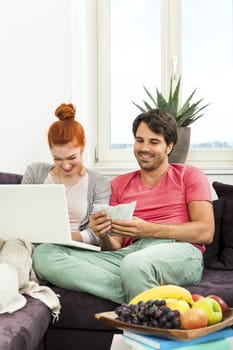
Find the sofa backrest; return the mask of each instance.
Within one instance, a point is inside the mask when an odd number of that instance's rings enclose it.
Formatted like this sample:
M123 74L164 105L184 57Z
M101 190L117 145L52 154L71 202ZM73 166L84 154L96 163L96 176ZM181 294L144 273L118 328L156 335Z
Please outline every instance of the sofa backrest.
M214 206L215 226L215 232L213 242L208 246L206 251L204 257L205 266L211 269L218 270L233 270L233 185L217 182L213 182L213 188L215 189L218 199L213 202Z
M0 172L0 184L19 184L21 183L22 175L13 173L4 172Z
M223 248L222 245L221 233L222 215L224 202L219 199L217 199L213 201L214 216L215 222L215 230L213 240L211 244L207 245L206 246L206 250L203 257L204 259L204 264L206 268L214 269L215 264L219 259L219 257Z

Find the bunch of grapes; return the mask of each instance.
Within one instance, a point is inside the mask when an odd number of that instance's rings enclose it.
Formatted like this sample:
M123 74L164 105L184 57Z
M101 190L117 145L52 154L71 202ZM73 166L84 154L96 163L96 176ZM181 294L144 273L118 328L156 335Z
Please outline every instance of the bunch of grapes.
M172 310L166 306L166 300L159 300L150 300L146 302L140 301L136 304L122 304L115 309L115 313L117 314L117 320L131 324L145 326L150 327L154 327L168 329L175 329L180 328L180 312L177 310Z

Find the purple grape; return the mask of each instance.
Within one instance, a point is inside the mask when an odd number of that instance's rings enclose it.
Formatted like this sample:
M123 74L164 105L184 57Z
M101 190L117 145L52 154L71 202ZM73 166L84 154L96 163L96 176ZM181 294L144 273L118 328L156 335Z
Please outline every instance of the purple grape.
M116 308L115 311L117 318L116 319L126 323L144 326L151 327L157 327L167 329L180 328L180 312L177 310L172 310L166 306L166 301L164 300L154 299L156 300L149 300L146 302L141 301L136 304L129 304L124 303Z

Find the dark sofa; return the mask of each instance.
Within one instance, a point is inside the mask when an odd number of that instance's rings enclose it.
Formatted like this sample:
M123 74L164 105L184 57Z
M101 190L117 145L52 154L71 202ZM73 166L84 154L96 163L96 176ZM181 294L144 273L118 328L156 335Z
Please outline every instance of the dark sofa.
M117 304L107 300L84 293L71 291L50 285L50 286L60 297L62 307L60 317L58 322L52 322L50 310L40 301L27 296L27 303L23 309L19 310L12 314L0 314L0 349L9 350L62 350L66 349L73 350L110 350L113 334L120 331L109 327L94 318L94 314L102 312L116 309ZM208 246L204 256L205 267L202 282L197 286L184 286L193 293L205 295L212 294L216 294L220 296L228 303L230 307L233 307L233 186L216 182L213 184L219 199L214 201L214 207L216 226L214 239L211 245ZM0 173L0 184L13 184L20 183L22 175L5 173Z

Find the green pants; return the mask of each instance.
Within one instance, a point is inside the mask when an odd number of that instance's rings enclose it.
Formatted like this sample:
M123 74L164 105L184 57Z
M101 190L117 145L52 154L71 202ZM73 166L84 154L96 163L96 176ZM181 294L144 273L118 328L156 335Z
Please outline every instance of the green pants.
M33 266L38 276L56 285L67 289L87 292L94 295L111 300L117 303L127 302L136 295L145 290L153 287L157 285L170 284L181 285L196 284L200 282L202 276L203 266L203 262L202 253L190 243L177 242L173 240L149 239L142 239L129 246L116 251L90 251L51 244L42 244L36 247L33 254Z

